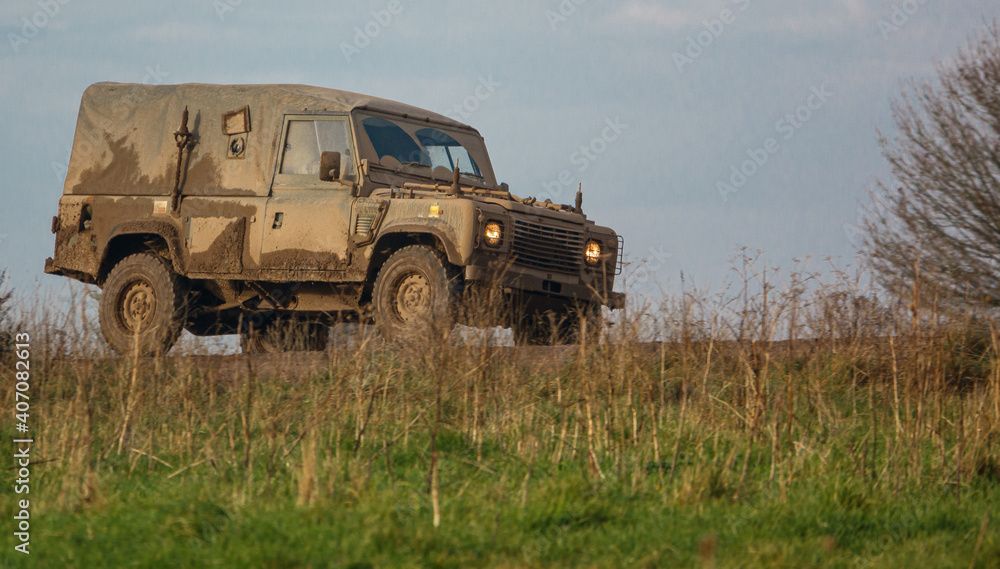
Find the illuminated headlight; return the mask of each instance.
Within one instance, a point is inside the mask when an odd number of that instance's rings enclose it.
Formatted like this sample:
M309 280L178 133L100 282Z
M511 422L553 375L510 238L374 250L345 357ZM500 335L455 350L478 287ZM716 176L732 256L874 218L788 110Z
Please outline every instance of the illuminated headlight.
M503 227L499 222L491 221L485 225L483 236L486 244L491 247L499 247L503 242Z
M588 241L586 245L585 254L585 258L588 265L596 265L600 262L602 254L602 249L601 244L596 241Z

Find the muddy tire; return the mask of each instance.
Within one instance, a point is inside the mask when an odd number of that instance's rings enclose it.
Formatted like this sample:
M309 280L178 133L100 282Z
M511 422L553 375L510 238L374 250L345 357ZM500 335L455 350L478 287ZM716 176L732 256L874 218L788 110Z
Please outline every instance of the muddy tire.
M110 347L119 355L128 356L135 354L137 349L140 357L167 353L177 340L186 322L188 287L184 279L173 272L171 262L153 253L137 253L124 258L114 266L104 284L100 304L99 315L101 330Z
M265 323L260 329L248 329L240 332L240 345L243 353L252 354L271 354L300 351L324 351L328 345L329 335L329 329L327 325L298 319L278 318Z
M436 325L438 331L450 331L453 326L452 309L457 298L456 286L457 275L440 252L425 246L408 246L394 253L381 268L376 279L372 295L373 314L377 328L384 339L389 342L398 342L431 333Z

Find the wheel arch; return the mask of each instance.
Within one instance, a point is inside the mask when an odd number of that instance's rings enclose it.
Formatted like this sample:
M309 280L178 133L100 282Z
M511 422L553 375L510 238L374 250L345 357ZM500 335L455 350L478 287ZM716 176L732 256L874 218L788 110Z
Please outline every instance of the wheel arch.
M181 246L180 236L176 227L167 222L143 220L139 221L121 223L114 228L104 249L97 276L99 283L103 283L112 269L118 262L132 254L148 251L153 252L170 260L174 271L179 275L183 274L180 252Z

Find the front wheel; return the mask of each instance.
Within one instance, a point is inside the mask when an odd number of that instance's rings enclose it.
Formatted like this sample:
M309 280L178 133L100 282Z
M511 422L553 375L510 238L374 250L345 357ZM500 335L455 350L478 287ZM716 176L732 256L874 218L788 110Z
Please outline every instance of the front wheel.
M452 317L451 310L456 298L454 273L440 252L425 246L408 246L394 253L380 269L373 290L373 315L377 326L383 338L390 343L415 337L433 330L433 326L440 326L439 330L451 331Z
M169 261L151 252L132 254L118 262L110 272L104 284L99 311L101 330L110 347L119 355L151 356L168 352L177 340L186 322L188 288L184 279L174 273Z

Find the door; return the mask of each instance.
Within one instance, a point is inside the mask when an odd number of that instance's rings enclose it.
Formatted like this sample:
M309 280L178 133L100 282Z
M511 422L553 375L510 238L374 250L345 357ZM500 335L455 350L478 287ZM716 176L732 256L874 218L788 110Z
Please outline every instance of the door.
M357 180L356 154L349 122L345 116L286 116L271 195L267 202L261 249L261 269L307 271L344 271L349 264L348 235L354 184ZM320 160L323 152L338 152L341 156L341 170L334 181L322 181L320 175Z

